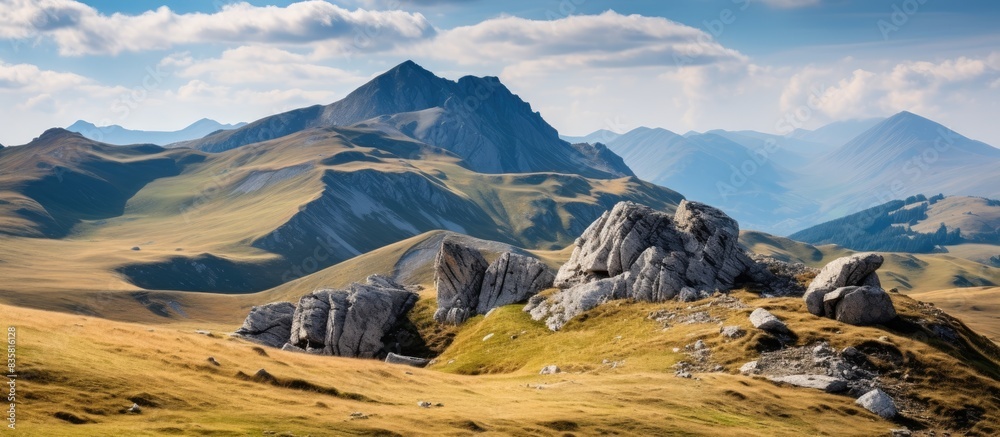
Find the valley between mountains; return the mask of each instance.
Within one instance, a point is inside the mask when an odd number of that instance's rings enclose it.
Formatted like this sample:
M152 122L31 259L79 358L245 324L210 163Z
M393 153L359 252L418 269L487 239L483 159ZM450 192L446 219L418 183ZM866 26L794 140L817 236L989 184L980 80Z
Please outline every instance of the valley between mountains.
M89 138L89 125L49 129L26 145L0 148L0 309L4 323L19 328L19 431L27 435L893 435L994 435L1000 431L1000 290L999 213L1000 151L909 112L777 136L737 130L679 135L657 128L565 138L495 77L441 78L408 60L330 105L301 108L238 126L201 122L182 135L201 137L168 143L182 133L122 131L119 138L168 138L131 144ZM948 136L949 153L928 163L919 183L872 204L866 196L898 178L897 167L919 160L941 134ZM730 194L717 188L770 140L789 152L767 158Z

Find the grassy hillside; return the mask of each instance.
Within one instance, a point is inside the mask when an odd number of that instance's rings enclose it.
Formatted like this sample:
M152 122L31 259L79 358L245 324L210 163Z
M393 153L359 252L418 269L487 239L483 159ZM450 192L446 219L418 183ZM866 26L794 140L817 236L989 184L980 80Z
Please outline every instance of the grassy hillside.
M929 253L939 251L940 247L968 243L1000 244L1000 201L975 197L952 196L948 197L941 195L929 197L918 195L902 200L896 200L853 214L805 229L790 235L790 238L814 244L835 244L857 250L920 253Z
M39 213L2 214L0 265L2 302L67 311L83 296L111 291L174 290L239 293L265 290L420 234L443 229L544 250L565 248L594 218L620 200L633 200L669 211L683 198L675 192L631 178L602 180L550 173L484 175L467 170L455 155L408 139L363 129L315 129L217 154L161 149L154 146L113 147L91 142L75 134L52 135L0 155L0 168L27 167L31 171L4 171L0 177L0 211L35 211ZM32 181L52 179L62 164L44 164L54 160L78 165L73 171L94 178L94 184L129 188L109 198L114 205L89 202L70 191L56 199L29 197ZM175 174L160 174L138 164L150 161L176 163ZM55 180L44 192L57 193L90 185ZM55 214L59 207L73 206L61 197L77 199L81 205L74 214ZM41 238L51 223L67 223L57 238ZM93 172L93 161L132 172ZM117 183L118 179L136 177L134 185Z
M878 272L885 288L895 288L904 293L911 293L963 287L980 286L1000 284L1000 269L988 266L947 254L919 254L889 253L885 256L885 263ZM835 259L856 252L834 245L825 245L815 246L784 238L753 231L742 231L739 240L752 251L773 256L779 259L801 263L818 268Z
M852 398L774 384L765 380L737 375L737 367L756 356L757 333L730 343L721 341L716 323L665 326L646 317L652 311L707 312L729 324L747 325L746 310L676 304L630 304L622 302L601 307L554 334L513 306L473 319L457 332L456 340L431 369L416 369L364 360L323 357L266 349L221 334L236 327L226 323L180 323L152 326L3 306L6 324L18 327L18 431L23 435L65 436L92 435L467 435L474 432L531 435L589 435L602 433L712 435L879 435L900 424L884 421L854 405ZM983 435L1000 429L996 406L986 392L998 389L995 357L989 358L972 337L958 349L950 349L911 332L852 327L807 315L798 299L757 300L752 294L738 293L734 297L767 307L790 323L802 345L827 337L836 348L886 337L888 342L916 358L909 359L914 396L919 396L909 427L936 429L958 429ZM676 378L672 366L687 356L672 350L703 338L712 349L711 359L724 367L719 372L697 373L697 379ZM971 426L950 416L977 404L986 410ZM903 296L895 299L903 314L916 317L917 306ZM538 376L540 366L558 364L564 373ZM264 368L275 380L245 378ZM142 405L142 414L120 413L134 402ZM416 406L422 400L443 406L424 408ZM981 371L960 363L975 359ZM212 329L212 335L196 334L195 329Z
M910 294L913 298L923 301L930 302L952 314L960 314L963 321L976 331L990 338L1000 344L1000 287L971 287L956 289L946 289Z

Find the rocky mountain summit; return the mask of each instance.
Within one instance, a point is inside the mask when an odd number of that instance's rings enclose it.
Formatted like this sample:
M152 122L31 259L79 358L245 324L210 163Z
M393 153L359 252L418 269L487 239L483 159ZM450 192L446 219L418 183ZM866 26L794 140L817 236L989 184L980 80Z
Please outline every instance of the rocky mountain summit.
M234 334L273 347L315 354L365 358L382 357L399 347L391 342L392 334L417 300L417 295L386 277L374 275L368 278L365 284L354 283L343 290L321 289L302 297L297 304L279 302L254 307L239 330Z
M552 295L532 298L525 309L536 320L544 320L550 329L558 330L571 318L606 301L618 299L659 302L677 298L686 302L703 298L716 291L728 291L738 282L777 283L777 278L761 265L753 261L738 244L739 228L737 222L721 211L704 204L686 201L681 202L673 216L630 202L619 203L593 223L576 242L570 260L560 268L554 284L562 290Z
M462 158L465 166L475 172L496 174L503 173L554 172L600 178L635 176L622 159L606 148L587 145L574 146L559 138L558 132L524 101L502 84L498 78L466 76L454 81L442 78L411 61L406 61L378 76L338 101L325 106L315 105L263 118L237 129L217 132L200 139L175 143L170 147L187 147L208 152L220 152L312 129L337 126L379 130L393 136L404 136L451 152Z

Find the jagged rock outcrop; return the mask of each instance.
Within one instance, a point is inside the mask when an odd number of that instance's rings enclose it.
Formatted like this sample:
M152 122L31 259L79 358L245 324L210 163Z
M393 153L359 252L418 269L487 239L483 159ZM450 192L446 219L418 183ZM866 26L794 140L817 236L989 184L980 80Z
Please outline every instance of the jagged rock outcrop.
M297 308L289 302L275 302L253 307L241 327L234 333L238 336L273 347L280 347L289 340L293 314Z
M554 275L548 267L535 258L508 252L504 253L489 265L477 249L465 246L454 240L445 238L442 243L435 262L435 283L437 287L438 308L434 317L439 323L460 324L474 315L485 314L494 308L523 301L536 294L541 290L552 286Z
M883 324L895 318L896 314L891 298L881 287L876 270L883 264L883 256L872 253L843 257L831 262L824 267L813 281L803 297L809 312L818 316L823 316L854 325L866 325Z
M435 261L435 285L437 292L438 309L434 316L435 320L440 323L460 324L473 315L479 303L479 297L486 271L489 266L485 259L479 251L473 248L464 246L450 239L444 239Z
M286 350L338 356L369 358L385 355L388 351L383 341L397 327L417 301L418 296L388 278L373 275L363 284L355 283L342 290L321 289L302 297L296 306L284 301L254 308L241 328L236 334L268 345Z
M557 331L573 317L611 300L622 299L626 297L627 282L623 277L613 277L578 285L569 290L562 291L549 297L535 296L530 299L523 311L529 312L534 320L545 320L546 325L550 330Z
M822 316L826 315L823 305L824 296L838 288L849 286L862 286L867 285L881 287L876 271L884 261L883 256L873 253L862 253L839 258L829 263L821 269L808 288L804 296L808 311L815 315Z
M476 311L480 314L484 314L494 308L523 301L543 290L552 286L555 277L553 272L538 259L508 252L503 254L486 269Z
M555 285L563 290L547 299L533 299L525 309L537 320L545 319L550 329L557 330L570 318L606 300L628 298L643 301L664 301L677 297L686 300L697 300L715 291L731 289L738 279L763 283L775 282L775 277L763 267L750 259L738 243L739 224L719 210L704 204L684 200L673 216L630 202L622 202L596 220L576 241L570 260L556 274Z

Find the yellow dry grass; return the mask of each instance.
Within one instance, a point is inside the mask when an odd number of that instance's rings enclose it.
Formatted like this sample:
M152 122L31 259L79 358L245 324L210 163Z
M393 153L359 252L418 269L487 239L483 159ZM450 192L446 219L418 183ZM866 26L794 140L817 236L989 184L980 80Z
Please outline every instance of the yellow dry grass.
M552 344L544 353L526 345L484 353L498 360L511 355L525 356L525 367L503 369L508 373L472 376L441 372L456 364L442 364L431 369L415 369L362 360L312 356L269 349L262 356L255 345L219 335L198 335L187 327L141 325L3 306L4 324L18 327L19 382L18 429L21 435L55 436L100 435L403 435L468 435L478 430L497 435L589 435L603 433L625 435L878 435L895 426L855 407L852 399L811 390L775 386L771 382L725 373L701 374L697 380L675 378L669 366L679 358L669 347L704 338L723 355L742 344L722 345L713 325L664 332L644 315L653 305L619 305L555 334L535 326L522 341ZM370 402L238 379L237 372L253 375L260 367L282 380L302 380L313 386L366 396ZM483 329L496 331L496 341L518 343L501 336L505 321L473 320L456 342L470 352L485 349L465 344L470 336L477 341ZM840 343L882 334L868 327L847 330ZM569 372L545 376L537 375L537 364L561 363ZM133 402L147 403L140 415L118 413ZM606 356L626 362L614 370L599 363ZM806 317L776 310L796 323ZM419 408L419 401L442 403L441 407ZM593 342L593 348L578 348L578 340ZM467 360L461 352L440 359ZM915 343L922 353L932 354L936 351ZM819 323L815 330L823 332L831 321ZM364 413L368 419L351 419L354 412ZM510 307L496 319L514 316ZM893 340L909 345L909 340L893 336ZM207 357L214 357L221 366L209 364ZM994 427L993 411L985 423ZM223 331L232 326L205 326ZM961 375L982 379L966 370ZM70 424L74 417L88 423Z
M976 331L990 338L994 341L1000 343L1000 287L971 287L939 290L910 294L915 299L932 303L951 314L959 315L963 321Z

